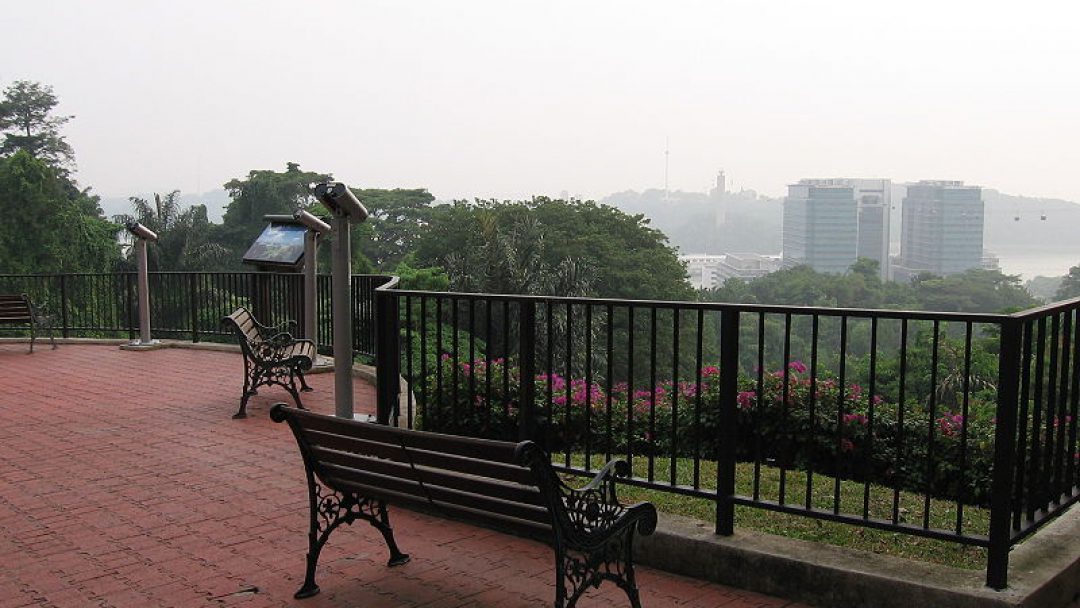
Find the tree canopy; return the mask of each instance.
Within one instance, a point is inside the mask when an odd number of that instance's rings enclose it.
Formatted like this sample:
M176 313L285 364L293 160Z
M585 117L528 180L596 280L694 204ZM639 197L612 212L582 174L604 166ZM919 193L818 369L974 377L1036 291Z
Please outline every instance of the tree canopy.
M264 214L291 214L298 209L310 207L314 202L310 184L330 180L329 174L302 171L297 163L289 162L284 172L269 170L251 170L246 178L238 178L231 180L224 185L232 200L226 209L222 224L214 228L213 240L225 248L229 266L240 268L242 255L265 227Z
M3 100L0 100L0 130L3 134L3 140L0 144L0 155L11 155L20 149L60 170L62 174L74 164L74 151L60 133L60 128L71 120L72 116L56 116L51 114L59 101L50 86L28 81L16 81L5 90Z
M148 244L148 265L150 270L202 270L218 268L223 265L227 250L220 244L211 241L211 226L205 205L194 205L184 208L179 201L180 191L175 190L163 196L155 194L153 203L138 197L130 197L135 215L115 218L119 221L135 220L158 234L159 240Z
M102 272L112 270L119 257L119 246L115 238L118 226L101 218L97 197L77 190L58 170L21 149L9 157L0 159L0 215L6 219L0 223L0 273Z
M1006 312L1030 307L1039 303L1023 287L1018 276L1005 275L997 271L973 269L963 273L944 277L928 274L918 276L909 284L879 281L876 263L870 260L858 260L846 275L819 273L805 265L779 271L751 281L729 280L720 288L703 292L702 297L709 301L807 306L874 308L972 312Z
M427 224L416 242L416 265L445 267L451 274L452 286L504 293L552 293L587 283L588 289L573 289L575 293L611 297L659 299L690 299L694 295L685 278L685 269L662 233L648 226L648 220L641 215L628 215L612 207L591 202L556 200L538 197L528 201L461 201L432 208Z

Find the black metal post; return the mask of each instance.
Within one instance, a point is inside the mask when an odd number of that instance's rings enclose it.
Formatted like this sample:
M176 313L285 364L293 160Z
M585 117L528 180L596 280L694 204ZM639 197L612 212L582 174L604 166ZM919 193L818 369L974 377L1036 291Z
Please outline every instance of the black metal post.
M67 274L62 274L59 276L60 284L60 308L62 331L62 337L66 339L69 337L69 325L67 299Z
M192 331L192 342L199 342L198 316L197 303L198 305L197 294L197 273L189 273L190 311L190 315Z
M537 435L538 427L536 416L534 395L536 314L535 302L531 300L519 300L520 325L519 330L519 364L520 376L519 399L519 440L533 439L540 442L542 447L546 448L541 440Z
M1001 326L997 403L989 537L986 584L995 589L1001 590L1007 587L1009 552L1012 543L1010 522L1012 505L1016 430L1020 356L1021 350L1021 320L1010 316Z
M377 422L386 425L393 419L396 427L400 388L400 326L398 297L390 291L375 291L376 304L375 327L376 338L377 400Z
M739 311L725 308L721 313L720 372L720 418L721 422L717 455L716 534L731 535L734 531L735 457L738 381L739 325Z

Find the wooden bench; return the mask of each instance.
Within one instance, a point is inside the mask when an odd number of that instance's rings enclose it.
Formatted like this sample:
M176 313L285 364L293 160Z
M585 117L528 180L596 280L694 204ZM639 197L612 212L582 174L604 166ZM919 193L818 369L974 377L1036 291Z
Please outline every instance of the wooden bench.
M298 407L303 408L296 385L298 377L303 391L311 391L304 378L303 372L312 368L316 355L316 349L313 340L295 339L285 329L292 321L278 327L267 326L258 322L246 308L242 307L222 319L222 323L233 328L237 334L244 360L244 386L239 410L232 418L245 418L248 398L256 393L259 386L277 385L287 389Z
M646 536L655 530L658 515L650 502L624 506L617 501L615 478L629 475L629 466L619 459L608 463L589 484L578 490L567 487L553 470L548 456L533 442L510 443L410 430L322 415L276 403L269 412L275 422L287 421L297 440L305 466L309 490L310 526L305 581L294 597L307 598L320 592L314 579L319 555L330 534L341 524L350 524L358 518L368 522L382 534L390 552L389 567L406 563L410 558L397 547L386 508L389 502L452 518L490 525L498 529L544 540L554 547L556 572L555 608L573 607L588 587L597 587L607 579L625 591L633 608L641 607L631 558L634 530Z
M50 341L53 349L57 348L51 325L46 323L46 318L35 309L29 297L25 294L0 294L0 324L21 325L28 326L30 333L30 342L29 353L33 352L36 336L36 331L45 326L49 331Z

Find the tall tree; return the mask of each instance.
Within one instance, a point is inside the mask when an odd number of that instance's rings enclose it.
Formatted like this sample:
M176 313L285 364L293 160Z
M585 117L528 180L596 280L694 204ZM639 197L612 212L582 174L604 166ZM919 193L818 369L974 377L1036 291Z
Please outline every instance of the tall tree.
M526 273L531 268L544 268L553 273L562 273L564 281L574 276L590 275L588 294L609 297L660 299L690 299L694 296L686 279L685 269L662 233L650 227L642 215L628 215L612 207L591 202L555 200L540 197L527 201L512 202L482 201L471 203L462 201L432 208L428 223L416 246L416 262L421 265L446 267L451 262L463 268L487 268L491 274L485 289L512 294L528 287ZM562 289L557 281L548 283L531 293L552 293ZM503 269L491 268L496 251L504 259Z
M1080 265L1069 268L1068 274L1062 278L1061 282L1055 294L1055 300L1062 300L1074 298L1080 295Z
M50 86L28 81L16 81L4 91L4 97L0 104L0 131L5 135L0 147L0 154L9 155L21 149L54 167L61 169L61 175L74 164L74 152L60 132L60 128L74 116L56 116L51 114L59 101Z
M8 158L0 158L0 217L5 218L0 224L0 273L100 272L112 270L119 257L119 247L115 238L119 226L101 218L97 198L85 191L79 192L60 171L21 149Z
M315 202L310 185L331 179L329 174L302 171L298 164L289 162L284 172L269 170L252 170L245 179L236 178L223 185L232 199L223 217L223 223L215 228L213 240L228 252L227 257L232 267L240 267L242 255L266 225L264 214L292 214L295 210L312 206Z
M354 193L369 211L369 219L355 231L358 237L357 248L374 266L377 271L392 272L415 247L427 222L434 197L425 189L353 189Z
M138 221L159 235L158 241L148 244L148 265L151 270L204 270L220 268L227 264L225 247L210 241L210 225L205 205L195 205L184 208L180 203L178 189L163 196L155 194L153 203L138 197L130 197L134 215L116 217L117 222Z

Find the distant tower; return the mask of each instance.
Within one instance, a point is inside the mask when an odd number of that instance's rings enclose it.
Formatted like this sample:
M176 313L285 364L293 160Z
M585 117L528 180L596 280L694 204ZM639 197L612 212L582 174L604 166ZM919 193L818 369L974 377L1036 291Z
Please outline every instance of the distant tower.
M714 217L716 229L722 226L726 223L727 200L725 200L727 191L725 172L721 169L717 174L715 187L710 193L710 197L714 202L715 215Z

